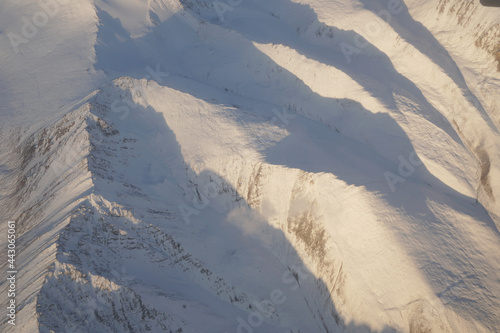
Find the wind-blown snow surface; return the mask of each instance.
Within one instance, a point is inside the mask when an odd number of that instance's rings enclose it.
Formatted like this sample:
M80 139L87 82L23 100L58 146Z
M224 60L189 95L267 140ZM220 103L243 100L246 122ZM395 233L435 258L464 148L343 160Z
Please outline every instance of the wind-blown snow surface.
M2 318L1 331L24 332L452 332L497 332L500 326L500 101L500 56L500 9L484 8L474 1L368 0L348 1L292 0L218 2L197 0L108 0L61 2L4 1L0 4L1 160L0 166L2 235L6 234L8 219L17 221L17 314L15 327ZM7 280L1 279L1 294L7 295ZM6 273L5 258L0 269Z

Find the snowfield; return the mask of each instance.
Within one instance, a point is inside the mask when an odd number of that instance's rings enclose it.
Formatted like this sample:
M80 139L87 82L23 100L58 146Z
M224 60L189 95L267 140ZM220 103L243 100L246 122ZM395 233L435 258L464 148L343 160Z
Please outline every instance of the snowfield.
M421 0L218 0L34 0L0 2L0 227L2 256L0 288L3 310L15 298L16 317L2 316L0 332L115 332L282 333L499 332L500 321L500 9L482 7L478 1ZM16 297L8 296L7 221L16 221Z

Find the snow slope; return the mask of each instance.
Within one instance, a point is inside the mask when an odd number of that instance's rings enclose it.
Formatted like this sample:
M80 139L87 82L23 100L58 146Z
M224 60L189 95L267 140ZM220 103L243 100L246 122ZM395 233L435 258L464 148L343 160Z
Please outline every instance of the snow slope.
M500 10L482 8L477 2L360 0L356 1L284 0L265 1L153 0L83 0L72 3L57 1L0 3L1 125L0 155L1 215L18 223L17 325L2 321L1 331L16 332L455 332L496 332L500 326L500 147L499 62ZM8 284L2 279L0 291L6 295Z

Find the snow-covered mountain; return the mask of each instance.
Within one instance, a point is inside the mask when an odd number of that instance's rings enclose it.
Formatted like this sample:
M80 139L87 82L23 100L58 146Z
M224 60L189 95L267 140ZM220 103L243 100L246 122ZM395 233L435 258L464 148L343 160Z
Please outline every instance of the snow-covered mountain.
M2 256L0 289L3 310L10 302L7 254L8 221L16 221L16 313L14 326L5 315L0 327L1 332L281 332L285 333L342 332L499 332L500 321L500 9L482 7L478 1L400 0L93 0L1 1L0 7L0 203Z

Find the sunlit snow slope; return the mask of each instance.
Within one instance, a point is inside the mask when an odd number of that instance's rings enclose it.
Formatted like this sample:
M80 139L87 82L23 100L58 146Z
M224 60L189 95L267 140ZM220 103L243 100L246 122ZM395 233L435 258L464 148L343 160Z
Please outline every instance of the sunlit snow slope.
M201 333L426 332L499 332L500 321L500 9L480 7L479 1L425 0L129 0L21 1L0 2L0 183L1 249L7 254L7 220L16 221L16 325L2 317L0 332L197 332ZM7 255L0 264L1 307L7 309Z

